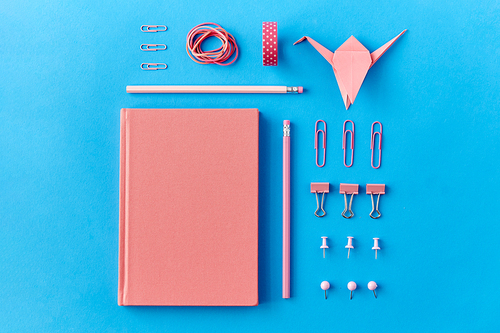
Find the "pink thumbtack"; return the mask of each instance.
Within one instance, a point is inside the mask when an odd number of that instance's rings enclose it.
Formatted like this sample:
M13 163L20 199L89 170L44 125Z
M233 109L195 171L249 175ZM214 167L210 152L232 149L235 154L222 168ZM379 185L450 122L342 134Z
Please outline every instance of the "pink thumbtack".
M376 283L377 282L371 281L368 284L368 289L372 291L373 291L375 298L377 298L377 296L375 292L375 289L378 287Z
M374 242L374 247L373 245L372 250L375 250L375 259L377 259L377 251L380 250L380 246L379 248L378 243L379 238L373 238Z
M350 253L350 249L351 249L355 248L352 245L352 241L353 237L350 236L346 237L348 238L348 244L344 247L347 248L348 248L348 254L347 258L349 258Z
M350 296L351 301L352 299L352 295L353 291L357 288L357 284L353 281L350 281L347 286L347 288L351 291Z
M325 291L325 299L327 299L327 295L326 291L330 288L330 283L327 281L323 281L320 286L321 286L321 289Z
M323 249L323 258L325 258L325 249L329 248L326 243L328 237L324 236L320 238L322 238L322 244L320 248Z

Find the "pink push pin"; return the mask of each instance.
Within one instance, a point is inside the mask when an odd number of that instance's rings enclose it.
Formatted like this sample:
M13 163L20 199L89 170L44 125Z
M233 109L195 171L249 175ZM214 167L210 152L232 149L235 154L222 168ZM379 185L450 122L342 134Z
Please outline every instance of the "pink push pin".
M373 291L375 298L377 298L377 296L375 292L375 289L378 287L376 283L377 282L371 281L368 284L368 289L372 291Z
M323 258L325 258L325 249L329 248L326 243L328 241L326 241L328 237L324 236L320 238L322 238L322 244L320 248L323 249Z
M357 285L354 281L350 281L347 286L347 288L351 291L350 295L350 299L352 300L352 296L353 292L357 287Z
M348 238L348 244L344 247L347 248L348 248L348 257L346 258L349 258L350 253L350 249L353 249L354 248L352 244L352 239L354 238L350 236L346 237Z
M380 250L380 246L379 248L378 243L379 238L373 238L374 242L374 247L373 245L372 250L375 250L375 259L377 259L377 251Z
M327 281L323 281L320 286L321 286L321 289L325 291L325 300L327 299L327 295L326 291L330 288L330 283Z

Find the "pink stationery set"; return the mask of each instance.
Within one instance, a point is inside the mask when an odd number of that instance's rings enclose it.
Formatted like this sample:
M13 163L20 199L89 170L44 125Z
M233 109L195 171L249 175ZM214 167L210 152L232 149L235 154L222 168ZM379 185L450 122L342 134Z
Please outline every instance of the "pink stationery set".
M170 306L254 306L258 305L259 116L258 109L121 109L120 177L119 262L118 305L135 305ZM353 104L369 70L380 58L407 30L403 31L371 53L352 35L336 51L331 51L310 37L304 36L294 43L309 42L332 67L346 110ZM238 61L239 48L235 37L218 24L205 21L189 31L186 40L186 53L196 64L228 66ZM292 162L291 120L283 120L282 293L283 300L293 297L291 274L292 236ZM303 86L293 85L128 85L125 91L132 94L287 94L299 96L305 92ZM260 34L263 66L278 67L278 22L263 22ZM356 132L353 119L343 122L342 146L344 167L350 168L354 165ZM320 168L325 167L327 152L327 122L321 119L316 121L314 130L315 165ZM382 122L374 121L371 127L371 168L380 169L382 160ZM343 218L354 220L353 199L360 191L359 184L340 183L339 192L344 198ZM328 182L311 182L310 192L316 195L315 217L325 218L325 196L334 187ZM386 184L366 184L366 191L371 200L370 218L377 220L382 216L379 209L380 196L386 193ZM164 63L142 63L140 68L154 75L169 67ZM141 32L155 33L168 31L166 25L142 25ZM140 51L166 51L166 44L141 44ZM218 39L222 46L211 50L204 50L203 40ZM348 260L351 250L356 257L354 236L347 236ZM325 280L320 285L327 300L327 290L336 286ZM357 287L355 280L347 283L351 300ZM328 236L321 236L323 255L326 259ZM378 237L374 237L375 260L381 248ZM377 282L369 281L368 288L376 295ZM297 140L307 140L303 135Z

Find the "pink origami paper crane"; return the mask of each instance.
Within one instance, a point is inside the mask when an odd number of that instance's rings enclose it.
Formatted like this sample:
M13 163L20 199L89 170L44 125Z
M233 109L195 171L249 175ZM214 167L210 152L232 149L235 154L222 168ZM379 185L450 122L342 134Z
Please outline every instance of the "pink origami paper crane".
M375 51L370 53L353 35L334 52L332 52L309 37L305 36L298 40L294 45L299 43L307 39L316 50L332 65L336 79L338 83L345 106L347 110L354 101L368 71L375 63L392 45L406 30L404 31Z

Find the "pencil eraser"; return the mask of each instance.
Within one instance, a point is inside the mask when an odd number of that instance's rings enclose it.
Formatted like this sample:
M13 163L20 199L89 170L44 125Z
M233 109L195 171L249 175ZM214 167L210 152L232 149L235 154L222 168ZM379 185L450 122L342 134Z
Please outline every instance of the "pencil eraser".
M288 120L284 120L283 123L283 125L290 125L290 121Z
M300 86L298 88L298 93L303 93L303 88L304 87Z

